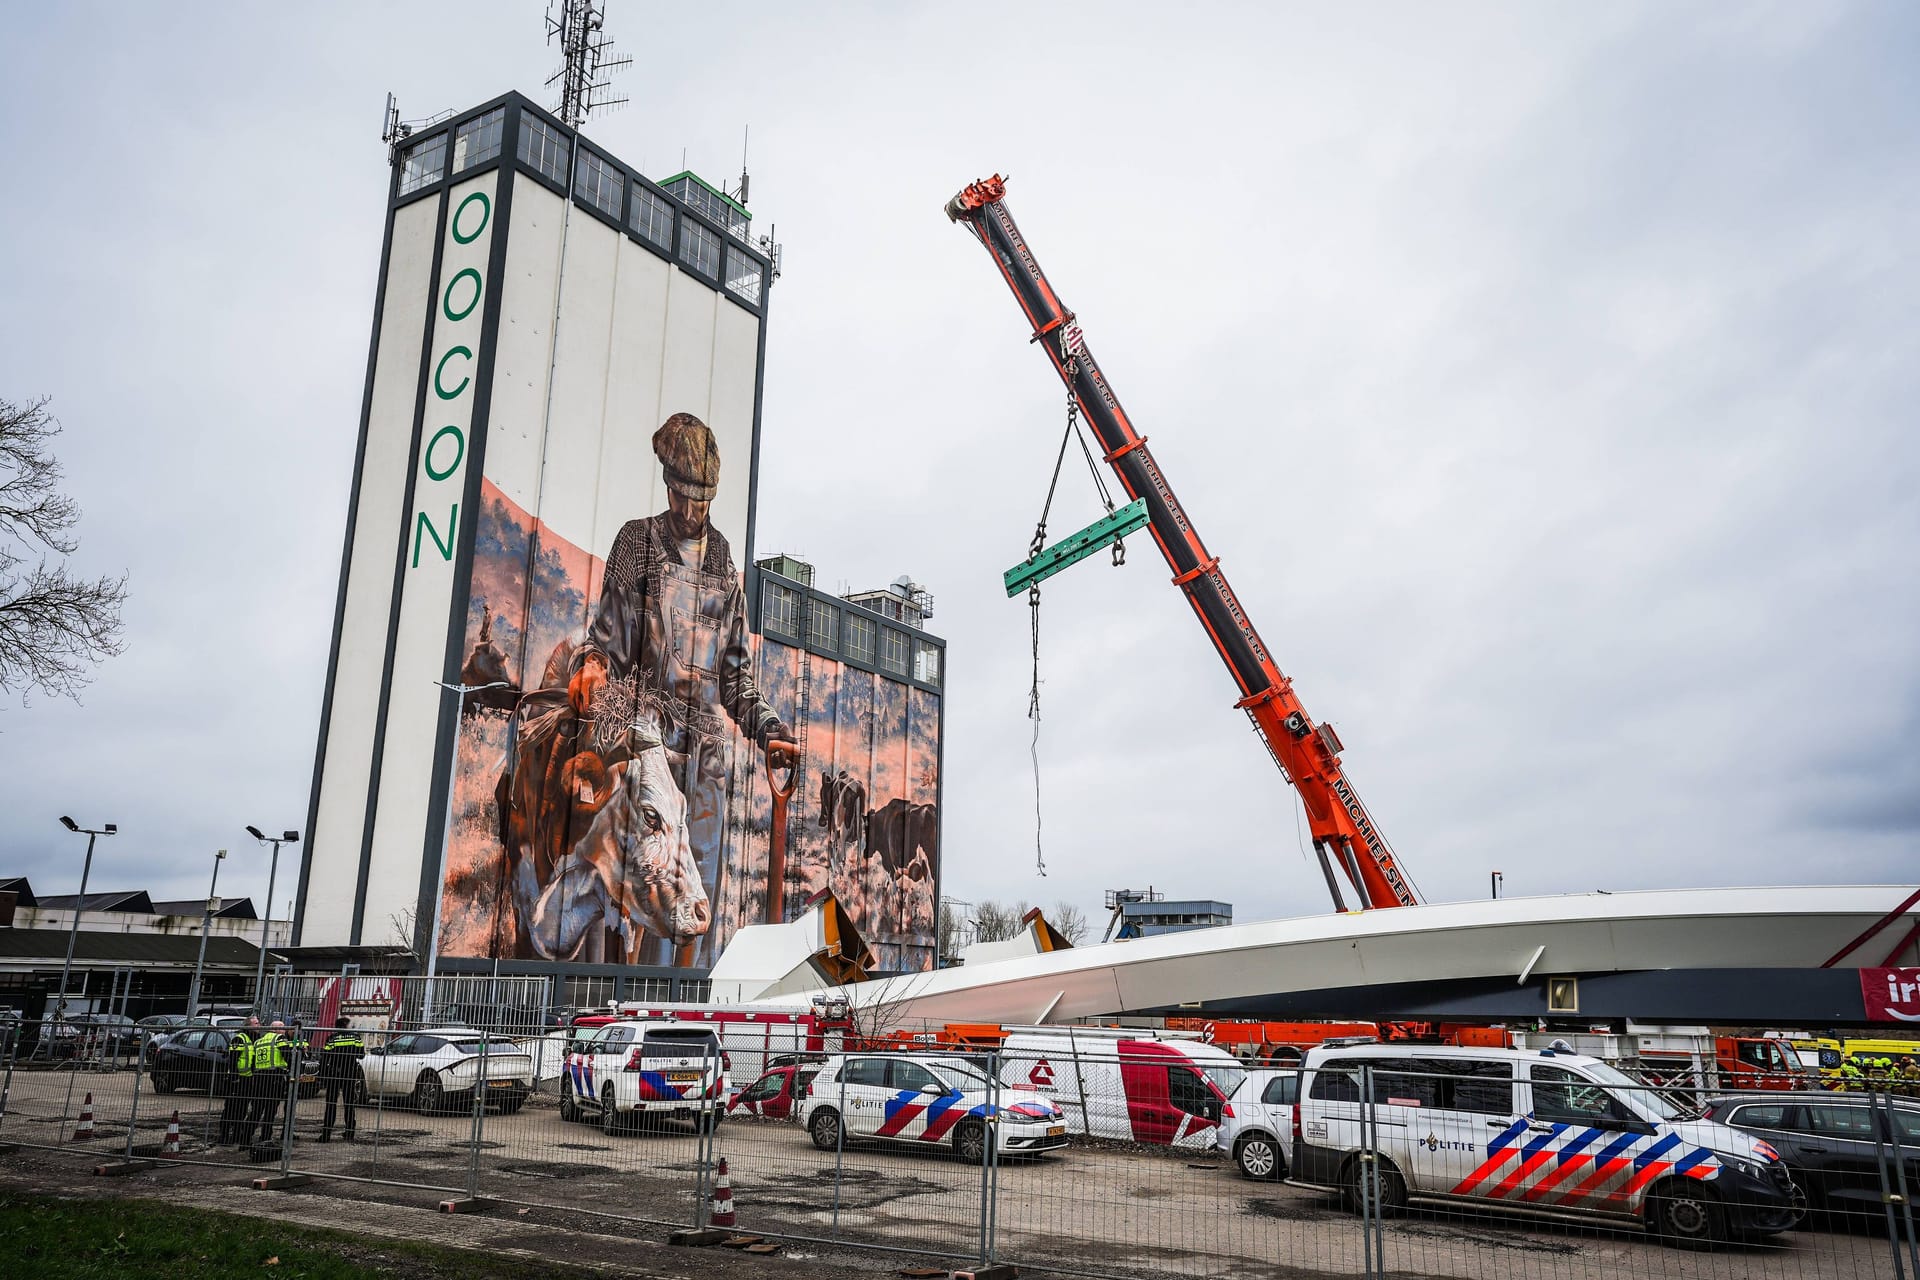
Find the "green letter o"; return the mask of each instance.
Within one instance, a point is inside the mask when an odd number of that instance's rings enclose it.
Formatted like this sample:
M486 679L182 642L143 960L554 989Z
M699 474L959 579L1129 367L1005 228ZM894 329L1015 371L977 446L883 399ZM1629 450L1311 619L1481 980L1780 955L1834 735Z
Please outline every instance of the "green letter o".
M476 269L470 267L460 271L451 279L443 292L443 313L449 321L458 321L465 319L479 303L483 290L483 284L480 274ZM462 278L470 278L473 285L472 295L465 307L456 313L453 308L451 297L454 288Z
M427 475L434 481L446 480L459 467L464 455L464 435L456 425L446 425L436 432L429 442L424 453L424 465ZM451 434L455 440L457 448L455 458L442 469L436 471L434 463L434 450L439 440Z
M483 191L474 191L462 200L451 220L451 233L456 242L463 244L471 243L484 231L490 218L490 201ZM482 208L482 216L480 224L469 233L463 235L461 231L461 218L467 207L478 200Z

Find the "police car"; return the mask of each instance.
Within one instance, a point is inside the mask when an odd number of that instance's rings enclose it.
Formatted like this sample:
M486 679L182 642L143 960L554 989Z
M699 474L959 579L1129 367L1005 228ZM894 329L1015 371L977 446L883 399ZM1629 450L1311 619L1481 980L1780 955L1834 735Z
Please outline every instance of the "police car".
M1560 1052L1376 1045L1312 1049L1304 1060L1295 1115L1293 1183L1342 1193L1356 1211L1363 1203L1362 1155L1370 1144L1379 1157L1378 1204L1390 1215L1412 1200L1634 1222L1673 1242L1692 1245L1777 1233L1795 1224L1798 1194L1778 1153L1763 1140L1708 1119L1596 1058Z
M992 1142L1001 1156L1044 1152L1068 1146L1064 1112L1040 1094L999 1084L978 1067L958 1058L865 1054L829 1058L809 1087L798 1117L817 1147L827 1151L854 1140L873 1140L925 1148L947 1145L966 1162L984 1162ZM989 1117L997 1134L989 1138Z
M597 1118L605 1133L628 1132L651 1119L693 1120L705 1128L717 1124L724 1115L730 1062L711 1027L683 1023L619 1020L579 1029L568 1050L560 1079L560 1110L563 1121Z

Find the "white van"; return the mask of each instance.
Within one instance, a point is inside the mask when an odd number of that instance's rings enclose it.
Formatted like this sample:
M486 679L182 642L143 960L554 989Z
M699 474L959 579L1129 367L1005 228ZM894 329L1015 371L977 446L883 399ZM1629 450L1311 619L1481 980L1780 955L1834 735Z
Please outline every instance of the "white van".
M1378 1045L1312 1049L1303 1062L1295 1121L1293 1183L1345 1193L1349 1208L1360 1209L1362 1172L1362 1068L1370 1069L1372 1105L1364 1108L1380 1160L1379 1204L1390 1215L1412 1200L1632 1221L1677 1243L1708 1244L1736 1235L1759 1236L1786 1230L1796 1221L1799 1196L1774 1148L1752 1136L1706 1119L1594 1057L1546 1051Z
M1186 1035L1149 1029L1036 1026L1006 1027L998 1055L999 1077L1012 1087L1033 1090L1061 1109L1068 1133L1201 1150L1214 1146L1216 1128L1231 1111L1228 1101L1247 1074L1245 1066L1229 1052Z

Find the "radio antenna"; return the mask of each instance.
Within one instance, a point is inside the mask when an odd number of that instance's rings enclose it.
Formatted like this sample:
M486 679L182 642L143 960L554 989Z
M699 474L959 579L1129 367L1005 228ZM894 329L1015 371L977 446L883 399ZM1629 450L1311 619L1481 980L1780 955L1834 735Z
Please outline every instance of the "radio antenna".
M606 0L549 0L545 18L548 44L559 40L563 56L562 64L546 81L547 86L559 85L554 109L566 126L578 129L594 111L626 104L627 97L608 97L610 75L631 65L631 57L608 57L612 41L604 32Z

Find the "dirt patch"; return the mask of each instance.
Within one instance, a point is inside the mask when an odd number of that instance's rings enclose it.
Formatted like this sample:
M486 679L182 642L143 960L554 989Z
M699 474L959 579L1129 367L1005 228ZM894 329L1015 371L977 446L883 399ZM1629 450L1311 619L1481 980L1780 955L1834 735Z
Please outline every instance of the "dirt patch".
M843 1211L863 1212L914 1196L951 1195L952 1189L917 1177L869 1169L845 1169L840 1176L840 1206ZM831 1166L807 1173L775 1175L755 1180L754 1204L757 1209L778 1209L811 1214L832 1209L835 1172Z
M590 1164L537 1161L525 1161L497 1166L499 1172L520 1176L559 1180L614 1175L616 1171L608 1167Z
M1331 1197L1318 1197L1303 1199L1289 1197L1268 1199L1249 1197L1242 1201L1243 1211L1251 1215L1284 1221L1321 1221L1348 1216L1338 1209L1336 1200Z
M1429 1223L1403 1223L1394 1225L1388 1229L1396 1235L1462 1244L1478 1248L1491 1248L1559 1256L1574 1256L1584 1252L1582 1246L1570 1243L1547 1241L1496 1229L1476 1230Z

